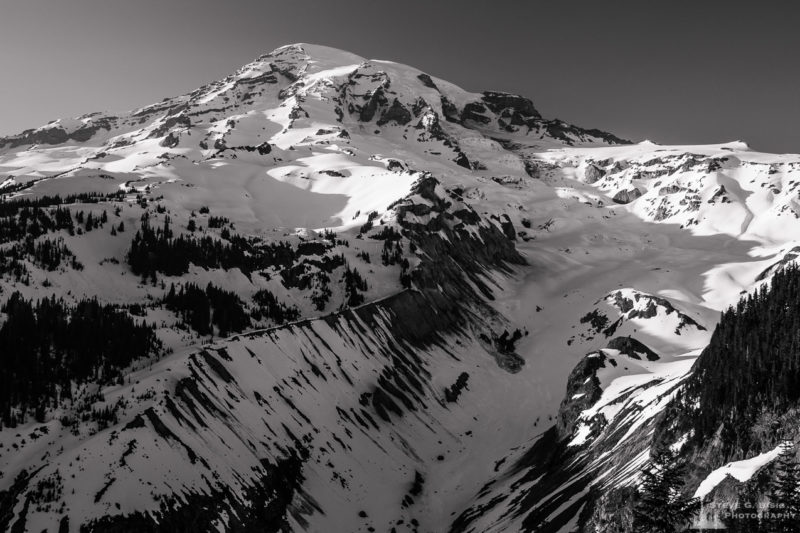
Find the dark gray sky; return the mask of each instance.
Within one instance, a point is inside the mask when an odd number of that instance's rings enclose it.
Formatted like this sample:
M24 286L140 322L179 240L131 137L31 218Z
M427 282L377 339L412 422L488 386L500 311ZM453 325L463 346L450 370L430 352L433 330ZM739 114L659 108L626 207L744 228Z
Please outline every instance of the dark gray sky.
M527 95L547 118L558 117L585 127L597 127L634 140L649 139L662 143L690 143L744 140L757 150L800 153L800 3L773 1L610 1L432 0L424 1L338 0L0 0L0 136L40 125L57 118L101 110L124 111L188 91L230 73L243 64L285 43L310 42L345 49L363 56L407 63L473 91L495 89Z

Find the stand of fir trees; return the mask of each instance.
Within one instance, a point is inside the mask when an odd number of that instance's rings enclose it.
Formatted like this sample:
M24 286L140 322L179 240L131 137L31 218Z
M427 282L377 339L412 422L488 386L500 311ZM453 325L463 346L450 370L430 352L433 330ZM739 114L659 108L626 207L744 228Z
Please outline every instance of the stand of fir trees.
M350 266L346 267L343 279L345 283L345 301L344 305L348 307L353 307L364 303L364 297L362 293L368 290L368 285L366 281L355 268L351 269Z
M250 325L250 320L240 299L235 293L218 288L210 283L203 289L192 283L188 283L176 291L173 283L164 299L165 306L176 313L184 323L201 335L212 335L216 326L219 336L226 336L232 332L241 332Z
M669 448L656 448L651 453L651 464L641 472L641 480L634 506L634 530L638 533L670 533L682 530L698 514L700 507L700 500L682 495L686 465L677 452Z
M14 198L9 200L0 198L0 218L11 216L26 208L41 208L81 203L94 204L104 201L122 201L125 197L125 193L120 191L113 193L83 193L67 195L63 197L59 195L48 195L33 197ZM5 190L1 193L6 193L10 191Z
M769 505L766 518L762 522L762 527L766 526L771 531L778 533L800 533L800 468L798 464L793 443L784 441L779 457L776 461L776 472L770 487L770 494Z
M0 243L19 241L28 238L36 238L52 231L65 230L73 234L75 226L70 209L63 207L46 208L36 207L24 207L12 212L5 216L0 216Z
M1 310L6 316L0 328L0 420L3 426L13 426L32 415L41 422L48 406L71 396L73 385L86 381L109 382L121 376L121 371L137 359L161 354L162 348L153 328L112 306L100 304L97 300L83 300L72 306L54 297L31 302L14 292Z
M185 235L175 237L170 224L170 217L165 217L163 225L154 229L150 224L149 216L144 214L140 230L136 232L126 259L134 274L140 275L144 280L155 280L157 273L173 276L187 274L190 264L205 268L239 269L246 274L273 266L287 267L293 264L296 256L291 244L283 242L257 246L254 242L237 235L229 235L229 239L225 241L208 235L197 238Z
M262 289L253 294L253 301L256 307L251 314L254 320L259 321L263 319L268 319L273 321L279 325L288 322L297 320L300 316L300 312L298 308L294 306L288 306L278 300L273 293L266 289Z
M39 239L47 234L63 230L72 235L76 233L88 232L101 227L109 220L107 210L97 213L80 210L76 212L64 205L80 203L96 204L101 201L116 201L124 199L123 193L107 194L86 193L64 197L58 196L26 197L7 200L0 197L0 245L7 245L0 248L0 276L6 275L17 281L28 284L29 273L25 260L51 272L61 267L70 267L79 271L83 267L60 237L56 238Z
M692 417L686 417L684 429L691 434L695 444L701 445L719 433L724 458L745 457L775 446L780 441L777 432L755 435L752 430L767 413L785 413L798 406L800 399L800 269L793 264L775 274L770 284L741 299L735 308L728 309L722 316L709 345L695 363L693 375L689 378L682 401L686 406L695 405Z
M22 261L27 260L45 270L53 271L61 267L70 267L76 270L82 270L83 266L77 259L73 252L69 249L61 238L55 239L44 239L37 241L31 238L27 238L23 241L9 246L3 249L0 255L0 274L9 274L19 282L23 275L17 273L27 274L27 269Z

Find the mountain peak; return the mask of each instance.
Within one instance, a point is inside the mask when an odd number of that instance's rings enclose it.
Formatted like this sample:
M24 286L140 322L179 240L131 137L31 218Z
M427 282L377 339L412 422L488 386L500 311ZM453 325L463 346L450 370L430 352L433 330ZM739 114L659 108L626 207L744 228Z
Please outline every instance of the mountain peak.
M101 115L56 121L45 127L0 139L0 149L36 144L53 145L99 139L98 133L107 131L103 142L124 143L137 142L137 138L169 137L164 143L173 144L179 136L199 127L213 144L231 133L230 128L245 115L263 115L268 110L290 105L288 121L268 119L272 126L261 125L262 131L274 128L278 122L287 130L296 127L295 121L301 116L316 124L341 127L354 121L360 128L373 121L376 126L392 124L425 132L417 141L433 138L446 144L447 151L454 150L459 164L472 166L469 150L459 146L458 138L479 131L492 138L503 139L514 137L514 143L555 146L589 144L622 144L626 141L599 130L586 130L561 121L544 119L528 97L497 91L473 93L407 65L389 61L369 60L352 53L323 45L296 43L280 47L243 66L226 78L210 83L187 94L170 98L119 116ZM318 102L312 106L302 103L308 99ZM248 144L250 140L242 138L239 142Z
M304 43L295 43L279 47L268 53L259 56L254 63L262 64L272 62L276 62L287 68L302 69L303 66L308 66L310 73L333 68L364 63L366 59L355 54L339 49L323 45Z

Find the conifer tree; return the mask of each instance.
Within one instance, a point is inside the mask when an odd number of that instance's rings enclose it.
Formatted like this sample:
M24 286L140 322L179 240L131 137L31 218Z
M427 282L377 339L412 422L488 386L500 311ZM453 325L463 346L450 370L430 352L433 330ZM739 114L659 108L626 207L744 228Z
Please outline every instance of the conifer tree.
M634 509L634 531L641 533L672 533L687 524L699 511L700 501L695 498L689 498L681 493L685 468L685 464L674 450L666 448L656 448L651 453L651 465L642 471L637 500Z
M761 524L758 506L758 491L755 484L747 484L740 488L736 507L732 511L732 516L725 520L725 525L731 533L753 533L761 530Z
M771 485L771 493L769 515L769 523L772 531L783 533L800 533L800 466L795 455L794 442L784 442L779 456L776 462L776 474Z

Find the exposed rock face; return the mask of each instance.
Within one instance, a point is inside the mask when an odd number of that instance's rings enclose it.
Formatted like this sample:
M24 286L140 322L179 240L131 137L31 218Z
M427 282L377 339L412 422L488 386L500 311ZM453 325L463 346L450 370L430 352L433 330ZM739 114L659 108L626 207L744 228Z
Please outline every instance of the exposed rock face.
M465 105L461 113L461 122L468 122L470 121L482 124L488 124L491 122L491 118L486 115L487 109L483 104L476 102L471 102Z
M718 201L722 203L730 203L731 201L728 195L728 193L724 186L725 185L720 185L708 201L708 203L714 204Z
M468 204L464 204L457 193L450 191L444 195L439 181L431 176L423 176L415 186L413 191L433 206L412 203L407 201L397 205L398 221L404 229L404 233L424 254L425 260L411 272L411 280L425 293L440 296L461 306L477 306L486 316L502 322L502 318L484 302L483 298L494 299L494 295L484 276L487 267L504 271L511 265L527 264L514 246L513 241L495 225L484 220ZM500 367L511 373L517 373L525 362L512 348L501 349L492 344L490 337L494 335L490 333L485 335L487 349L494 357ZM425 223L407 221L409 213L417 217L423 216L427 219Z
M170 132L159 144L160 146L168 148L173 148L178 145L180 141L179 137L172 132Z
M460 166L467 169L472 169L472 167L468 158L464 153L459 151L457 157L454 161Z
M618 350L622 353L636 359L640 359L643 355L648 360L655 361L660 359L658 355L645 345L639 341L631 337L617 337L608 342L608 348Z
M435 84L430 76L426 74L422 73L418 75L418 79L422 82L424 86L434 89L438 90L438 88Z
M498 92L484 92L482 98L488 108L498 116L498 123L505 131L514 132L525 126L529 130L535 128L541 120L541 116L535 108L529 99L517 95Z
M161 137L176 128L189 128L192 124L191 119L186 115L181 113L181 114L174 116L170 116L151 132L149 136L151 138L156 138Z
M368 97L367 101L360 110L359 119L362 122L370 122L374 117L379 108L388 104L388 101L385 95L382 87L379 87Z
M516 231L514 226L510 218L507 214L504 214L501 224L504 233L509 240L514 241L516 240Z
M606 173L605 170L594 164L588 164L585 170L584 176L586 184L593 184L595 183L604 177Z
M685 189L676 184L672 184L672 185L661 187L658 192L659 196L664 196L672 194L679 193Z
M497 220L500 225L503 232L508 239L515 242L517 236L515 228L510 218L507 214L503 214L500 218L495 215L492 215L491 219Z
M442 111L444 115L446 120L452 122L459 122L460 118L458 109L455 104L446 97L447 96L441 95L441 101Z
M92 122L70 132L59 126L42 128L37 130L27 130L19 135L8 137L0 138L0 149L5 148L15 148L21 146L35 144L42 144L51 145L62 144L72 140L79 142L84 142L90 139L101 129L111 130L111 119L101 120L103 119Z
M602 392L597 374L598 370L606 367L608 357L601 351L591 353L584 357L572 371L567 382L566 393L560 407L557 422L557 432L561 439L571 437L580 413L590 407L599 400Z
M443 197L437 191L437 186L441 187L439 181L431 176L424 176L415 185L414 192L434 204L423 212L418 210L419 204L404 202L396 206L399 224L408 231L408 236L420 249L424 250L429 259L421 264L412 274L415 281L421 286L457 292L450 295L470 300L472 289L458 281L465 273L484 295L492 298L492 293L481 274L485 265L504 270L507 264L525 264L525 260L514 247L513 241L493 224L486 222L468 205L460 201L456 192ZM428 219L424 224L407 221L405 213L424 214ZM468 225L478 232L480 240L468 229Z
M616 193L613 197L613 201L620 204L625 204L629 203L642 196L642 192L636 188L632 188L634 189L623 190Z
M686 327L693 327L704 332L706 328L691 317L675 308L671 302L665 298L653 295L636 292L633 295L633 299L626 297L621 291L617 291L607 298L609 301L613 301L614 306L629 319L636 319L638 318L647 319L655 317L661 309L667 315L676 314L680 321L677 327L678 332Z
M518 95L507 93L486 91L483 94L482 100L486 103L487 107L497 114L499 114L506 110L510 111L519 117L534 118L541 118L541 116L534 106L531 100Z
M378 125L381 126L393 121L400 125L404 125L411 121L412 116L408 109L407 109L395 98L392 105L385 111L377 122Z
M573 139L580 138L593 137L599 139L609 144L631 144L631 141L623 139L598 129L586 129L577 127L559 120L546 120L541 123L542 127L546 133L554 138L562 140L567 144L573 144Z

